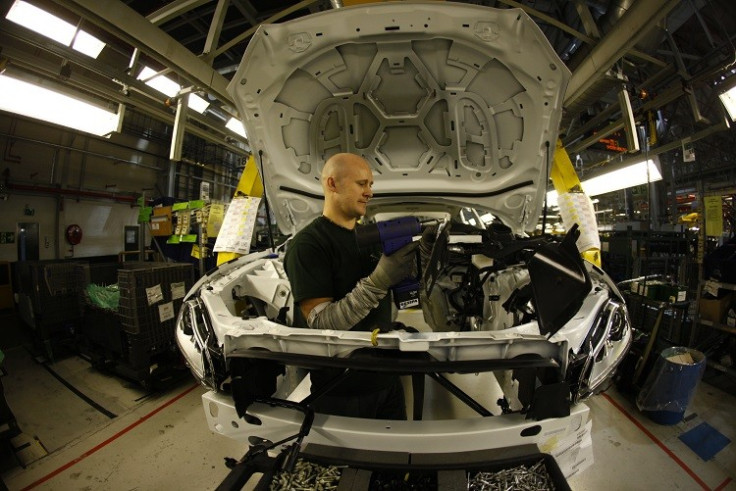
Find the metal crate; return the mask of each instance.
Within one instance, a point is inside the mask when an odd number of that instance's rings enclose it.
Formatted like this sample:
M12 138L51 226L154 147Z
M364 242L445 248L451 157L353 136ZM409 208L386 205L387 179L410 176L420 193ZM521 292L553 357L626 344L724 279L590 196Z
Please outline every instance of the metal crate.
M139 335L153 344L173 339L175 318L182 303L182 298L172 298L172 285L184 283L184 291L188 291L194 283L193 264L143 263L147 266L134 268L126 267L118 271L118 286L120 290L120 302L118 310L123 328L127 333ZM161 295L152 295L153 291Z

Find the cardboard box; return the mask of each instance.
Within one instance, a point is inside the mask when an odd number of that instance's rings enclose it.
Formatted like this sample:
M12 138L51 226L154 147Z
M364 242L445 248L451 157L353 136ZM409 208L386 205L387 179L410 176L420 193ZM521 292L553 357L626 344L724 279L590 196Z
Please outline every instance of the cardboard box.
M154 236L168 236L172 235L173 225L170 216L155 216L151 217L150 225L151 229L151 234Z
M171 219L172 213L172 209L171 205L166 207L154 207L153 210L153 216L166 216L170 219Z
M153 208L153 213L150 220L151 232L152 236L170 236L173 232L172 207L169 206L165 207L157 207Z
M700 319L712 322L718 323L722 322L731 304L732 296L730 292L717 299L713 299L703 298L699 299L699 313Z

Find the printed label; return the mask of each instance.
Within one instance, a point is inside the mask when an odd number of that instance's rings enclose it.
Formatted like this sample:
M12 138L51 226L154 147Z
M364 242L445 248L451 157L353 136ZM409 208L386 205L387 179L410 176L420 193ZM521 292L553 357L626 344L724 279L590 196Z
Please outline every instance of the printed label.
M186 293L185 282L178 282L176 283L171 283L171 288L172 300L184 297Z
M401 310L413 307L418 307L419 305L419 300L420 299L417 298L408 300L400 302L399 303L399 309L402 309Z
M160 284L146 289L146 293L149 306L156 304L164 299L162 291Z
M160 322L162 323L166 321L174 318L174 309L173 302L169 302L159 306L159 312Z

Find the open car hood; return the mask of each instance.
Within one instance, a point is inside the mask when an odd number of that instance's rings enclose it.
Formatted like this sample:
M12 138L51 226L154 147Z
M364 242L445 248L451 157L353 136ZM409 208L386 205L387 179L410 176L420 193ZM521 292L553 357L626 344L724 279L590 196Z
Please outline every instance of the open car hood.
M360 153L371 165L375 176L374 203L383 204L398 202L446 203L488 210L518 233L533 230L542 207L549 168L556 141L564 94L570 74L535 23L522 10L490 8L444 2L423 4L388 3L331 10L280 24L261 26L250 41L239 68L228 88L242 117L251 147L265 180L266 193L282 233L293 234L322 211L321 169L326 159L338 152Z

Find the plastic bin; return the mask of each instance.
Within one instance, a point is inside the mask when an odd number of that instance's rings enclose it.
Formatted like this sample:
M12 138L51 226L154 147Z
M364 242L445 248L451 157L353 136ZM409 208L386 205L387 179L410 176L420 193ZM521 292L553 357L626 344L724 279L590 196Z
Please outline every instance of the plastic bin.
M657 423L665 425L672 425L681 421L705 369L705 355L701 352L687 347L671 347L662 351L646 381L636 399L637 405L648 417Z
M327 489L358 491L389 490L409 490L438 491L480 489L475 481L479 473L490 474L482 478L492 480L481 489L527 489L565 491L572 490L552 455L538 453L531 455L511 458L496 462L472 465L468 469L448 467L438 464L435 468L409 465L395 467L390 465L385 469L378 469L313 461L305 457L298 459L294 477L279 472L280 457L260 455L241 468L236 467L221 485L221 489L241 489L241 483L247 482L255 491L303 489L312 489L318 476ZM509 478L513 484L513 471L519 472L520 486L493 487ZM538 474L541 480L535 485L524 484L524 474ZM502 474L496 481L491 474ZM377 462L374 467L381 467Z

